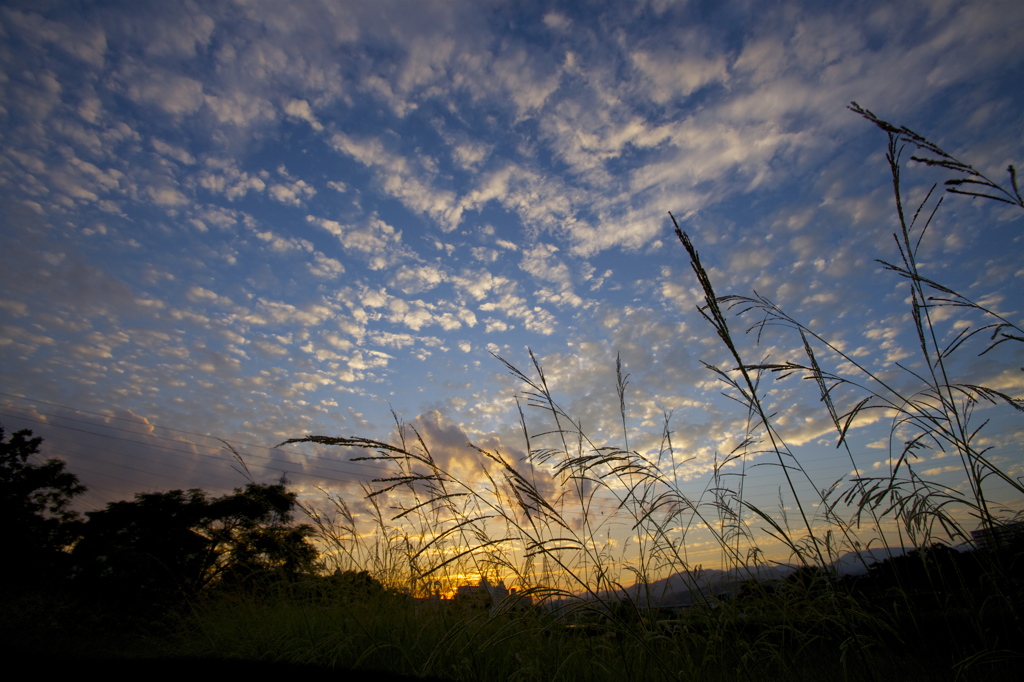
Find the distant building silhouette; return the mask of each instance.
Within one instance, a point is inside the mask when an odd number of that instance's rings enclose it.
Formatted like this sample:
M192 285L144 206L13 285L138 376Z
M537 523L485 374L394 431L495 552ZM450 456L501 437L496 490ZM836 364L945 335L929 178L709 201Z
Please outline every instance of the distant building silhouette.
M458 587L455 596L456 600L492 608L496 607L509 598L517 596L517 591L507 589L502 580L495 585L490 584L486 576L482 576L477 585L464 585ZM532 599L528 596L520 596L521 606L527 606L532 605Z
M477 585L464 585L457 588L456 597L469 600L491 601L491 606L495 606L508 596L508 592L502 580L494 587L489 582L486 576L482 576Z

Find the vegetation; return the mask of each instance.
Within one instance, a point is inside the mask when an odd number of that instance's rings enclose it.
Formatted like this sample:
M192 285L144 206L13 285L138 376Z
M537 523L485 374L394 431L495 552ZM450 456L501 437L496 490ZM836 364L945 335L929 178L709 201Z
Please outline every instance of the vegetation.
M952 172L948 192L1024 208L1013 166L1004 187L907 128L894 126L855 104L850 108L885 132L898 221L896 260L881 265L906 283L918 363L882 372L760 296L719 296L690 236L672 219L704 298L698 311L719 339L729 364L708 367L741 408L749 430L738 449L722 457L700 498L684 495L674 473L684 454L675 451L667 422L659 451L644 454L630 447L627 374L616 366L622 440L610 445L595 441L558 402L537 358L528 373L498 358L524 388L519 411L527 459L515 461L498 451L472 446L481 464L479 481L446 470L414 428L398 423L396 441L316 436L287 440L353 448L358 460L372 460L389 471L363 492L371 528L342 496L331 492L332 509L305 509L313 526L294 525L295 496L284 487L255 484L213 500L200 490L146 495L91 513L72 555L81 585L106 584L104 604L130 594L129 607L176 604L138 647L139 652L292 662L469 680L734 680L1017 679L1024 656L1024 523L996 504L992 490L1024 494L1024 484L1001 466L982 440L981 408L1024 412L1023 399L962 374L961 356L972 351L993 356L1024 340L1024 329L1002 315L922 274L917 256L944 198L934 189L908 214L900 174L908 145L921 163ZM771 386L794 378L809 379L855 474L825 486L814 480L792 446L771 402ZM859 420L876 413L891 421L891 470L867 476L850 445ZM777 512L754 504L743 490L757 455L785 482ZM792 333L796 352L781 362L748 361L744 343L770 331ZM964 486L945 486L918 473L913 459L926 448L951 458L962 466ZM624 571L597 502L611 496L630 523L629 565ZM728 561L723 572L704 571L688 559L688 540L709 532ZM868 566L862 537L892 550L886 559ZM789 550L787 567L765 560L764 544L771 542ZM442 600L468 575L483 576L480 589ZM840 576L839 561L853 556L864 562L858 576ZM486 587L486 577L508 581L509 592ZM319 567L308 541L315 531L322 553ZM974 541L975 551L953 550L952 545ZM736 336L736 324L753 334Z
M616 644L586 658L603 672L545 668L544 679L584 677L711 678L819 677L822 664L853 679L873 679L879 667L931 678L990 676L1019 667L1022 599L1016 520L994 504L988 492L998 485L1020 497L1024 484L999 465L985 445L977 415L982 407L1024 412L1022 399L958 374L965 353L994 354L1024 340L1019 324L921 273L917 256L944 199L935 188L908 214L900 175L908 145L916 162L956 173L946 184L949 192L1024 208L1013 166L1004 187L907 128L893 126L854 103L851 109L884 131L898 223L895 262L878 261L908 285L912 333L919 343L918 363L898 365L903 377L867 364L761 296L719 296L691 238L674 223L704 297L699 311L726 350L730 365L707 365L747 416L748 436L719 462L702 498L690 499L676 485L674 469L683 454L674 451L667 423L661 449L651 456L631 449L627 422L627 376L616 366L622 433L619 444L598 443L559 405L536 357L528 374L498 357L522 384L525 407L540 418L528 420L520 407L527 461L509 461L502 453L477 448L485 474L483 485L445 471L415 429L399 424L396 442L315 436L290 440L357 449L391 469L368 494L377 530L370 557L390 557L386 576L422 596L469 573L503 575L565 622L611 636ZM822 486L797 457L770 402L771 384L793 376L812 381L854 475ZM867 476L849 444L859 419L878 412L891 422L891 470ZM777 512L757 506L743 493L749 459L768 454L785 485ZM749 361L732 327L739 323L759 339L768 331L791 330L799 355L782 362ZM732 569L716 588L687 557L687 540L700 527L712 533ZM612 496L631 520L630 566L624 575L597 511L598 496ZM861 581L839 580L834 566L845 556L862 557L863 536L897 553ZM919 475L912 460L924 450L960 461L966 485L959 489ZM773 573L761 545L766 541L783 543L799 570L783 589L749 589ZM350 557L362 536L347 505L337 498L340 524L317 523L339 555ZM666 595L656 593L666 575L679 577L693 606L679 623L658 607ZM1002 539L963 556L943 547L969 541L976 525L984 537ZM742 604L720 598L743 580L749 586ZM386 497L397 511L385 518L377 501ZM742 474L727 480L730 466Z
M0 517L8 524L5 542L9 557L17 557L18 561L4 561L0 570L0 585L25 585L25 581L46 580L62 568L63 550L75 540L80 524L79 516L69 508L72 499L85 491L75 475L66 471L64 462L51 458L40 464L31 463L29 459L38 454L42 438L32 438L32 432L27 430L17 431L5 442L4 431L0 426Z
M218 590L249 588L269 581L290 580L317 573L317 550L308 540L312 527L293 524L291 518L297 497L282 484L264 485L252 483L229 494L212 499L201 490L140 494L132 501L112 502L103 510L87 513L89 520L73 553L75 580L108 606L115 603L128 610L150 610L214 586Z

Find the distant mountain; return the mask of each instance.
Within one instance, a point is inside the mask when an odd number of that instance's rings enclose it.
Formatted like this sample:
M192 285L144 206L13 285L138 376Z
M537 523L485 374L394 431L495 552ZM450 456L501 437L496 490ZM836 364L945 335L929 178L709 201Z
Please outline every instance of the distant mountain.
M867 574L869 566L895 557L901 556L913 550L913 548L895 547L896 548L882 547L862 550L856 552L848 552L829 565L840 576L854 576Z
M666 607L688 606L708 596L718 596L738 590L740 584L748 580L768 581L781 579L796 569L796 565L780 564L773 566L764 566L723 570L711 569L698 569L680 572L646 585L634 585L614 594L608 593L601 596L609 598L628 596L632 601L641 605L651 604Z
M723 570L711 569L701 569L679 572L644 586L635 584L620 591L601 593L601 599L627 598L640 605L649 604L666 607L688 606L709 596L720 596L737 591L742 583L748 580L766 581L781 580L798 568L799 564L777 564L772 566L764 566ZM870 565L901 555L913 549L900 547L892 548L881 547L846 553L828 565L839 576L853 576L866 574Z

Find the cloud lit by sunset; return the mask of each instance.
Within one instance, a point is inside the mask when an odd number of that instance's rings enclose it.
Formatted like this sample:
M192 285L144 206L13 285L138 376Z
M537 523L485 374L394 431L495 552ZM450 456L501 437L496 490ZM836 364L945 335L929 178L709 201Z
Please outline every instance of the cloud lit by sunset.
M892 235L898 229L883 131L846 107L854 100L892 123L908 126L1001 183L1008 165L1024 163L1023 6L1020 2L648 2L633 3L333 2L3 3L0 13L0 207L5 262L0 271L0 422L8 431L30 427L89 487L83 510L145 490L234 488L244 483L218 438L235 445L258 480L287 479L313 500L319 487L349 493L386 471L378 461L349 462L358 453L308 444L272 447L307 434L394 439L393 413L416 429L444 468L469 486L486 484L477 447L503 456L554 496L552 468L530 467L515 397L526 388L495 355L533 377L532 350L559 405L596 444L625 448L660 460L666 477L695 500L707 494L709 475L748 438L748 414L703 362L729 370L734 362L698 308L704 296L667 213L691 236L718 294L761 295L908 394L924 367L911 321L908 282L876 262L900 260ZM1024 306L1021 210L998 202L949 195L916 254L923 273L1020 325ZM837 433L814 382L765 374L760 387L780 434L812 478L802 489L824 489L852 473L888 472L909 434L883 410L862 412L850 425L850 454L836 447ZM983 338L949 365L959 379L1021 397L1024 356L1018 342L979 356ZM1024 475L1023 435L1012 409L981 402L973 416L988 456L1013 478ZM722 473L746 473L746 496L773 510L788 493L763 439ZM807 361L799 334L777 327L745 336L757 313L731 323L749 362ZM912 466L953 489L965 489L963 466L943 451L920 449ZM908 160L901 180L910 213L950 173ZM529 435L548 448L553 417L521 398ZM619 515L623 481L595 498L592 514ZM953 308L934 313L946 345L966 323ZM631 532L625 521L609 522L600 538L623 544ZM627 377L624 421L616 388L616 357ZM1020 505L1013 492L993 479L992 501ZM840 414L861 399L853 390L835 395ZM828 368L852 378L851 366L838 362Z

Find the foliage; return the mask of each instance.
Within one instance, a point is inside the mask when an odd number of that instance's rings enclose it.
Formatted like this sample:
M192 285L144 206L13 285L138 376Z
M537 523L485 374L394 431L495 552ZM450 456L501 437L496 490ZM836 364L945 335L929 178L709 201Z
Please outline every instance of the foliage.
M89 519L74 553L78 580L131 605L146 606L182 595L193 595L210 585L223 588L249 586L268 576L294 578L317 570L317 552L309 541L311 527L291 523L297 497L282 484L270 485L251 483L230 494L214 498L199 490L138 494L133 501L110 502L104 510L86 513Z
M4 430L0 425L0 516L6 524L5 548L8 556L16 559L4 562L5 579L18 575L22 579L32 576L41 578L40 571L48 575L63 552L76 538L80 528L79 516L70 507L72 500L86 490L75 475L66 471L64 461L51 458L40 464L32 464L29 459L38 453L42 438L32 436L31 430L21 430L12 434L9 441L4 439Z
M369 571L345 571L337 570L328 579L329 586L338 593L350 599L362 599L379 596L385 594L387 590L382 583L371 575Z

